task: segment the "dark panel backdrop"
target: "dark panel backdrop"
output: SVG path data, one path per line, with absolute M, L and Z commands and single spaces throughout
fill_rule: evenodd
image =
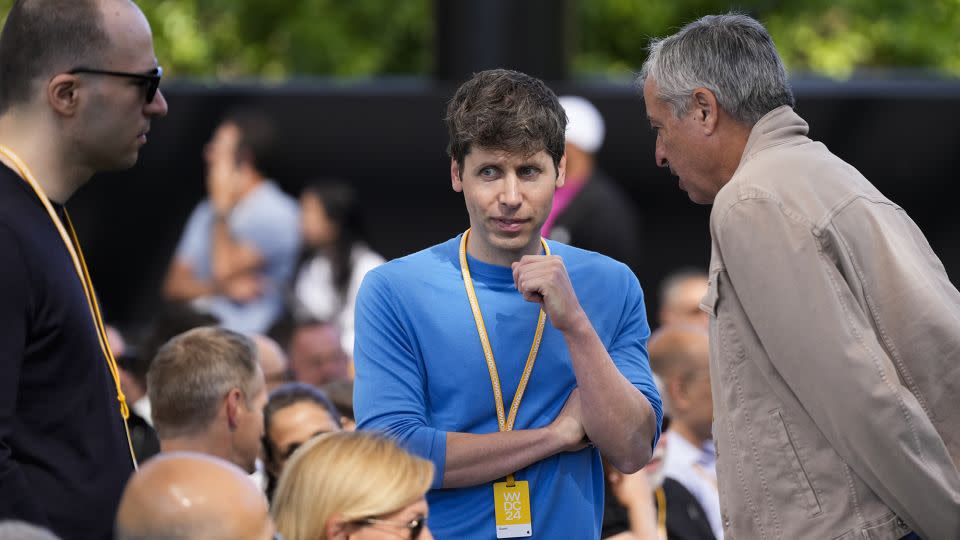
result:
M 155 121 L 137 167 L 129 171 L 97 175 L 69 204 L 108 320 L 130 329 L 146 323 L 159 305 L 162 278 L 182 228 L 193 206 L 204 196 L 202 149 L 222 114 L 237 104 L 258 107 L 276 119 L 282 142 L 268 163 L 269 173 L 294 196 L 313 177 L 339 177 L 354 184 L 362 200 L 373 247 L 390 259 L 445 240 L 464 229 L 468 223 L 461 196 L 451 191 L 443 113 L 455 84 L 400 79 L 352 83 L 316 81 L 296 82 L 277 87 L 235 85 L 226 88 L 174 83 L 163 88 L 170 105 L 169 117 Z M 811 123 L 811 134 L 860 170 L 919 223 L 956 283 L 960 276 L 960 220 L 953 205 L 960 193 L 954 174 L 959 164 L 960 126 L 951 120 L 960 116 L 960 83 L 929 81 L 865 81 L 846 84 L 802 80 L 795 83 L 799 112 Z M 640 209 L 644 258 L 635 270 L 647 292 L 650 314 L 654 313 L 657 283 L 671 270 L 690 265 L 705 267 L 709 258 L 708 207 L 694 206 L 677 187 L 676 179 L 653 164 L 653 139 L 640 98 L 629 83 L 553 84 L 558 93 L 578 93 L 594 101 L 607 120 L 607 140 L 599 155 L 599 164 L 626 189 Z

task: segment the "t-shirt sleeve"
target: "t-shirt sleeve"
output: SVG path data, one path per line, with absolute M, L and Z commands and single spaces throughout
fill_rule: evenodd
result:
M 357 297 L 355 325 L 356 335 L 354 353 L 355 368 L 354 407 L 359 429 L 379 431 L 395 439 L 408 451 L 432 461 L 435 467 L 433 488 L 441 487 L 444 471 L 446 447 L 446 432 L 429 427 L 424 366 L 417 350 L 411 326 L 406 319 L 401 303 L 384 273 L 374 270 L 365 277 Z
M 4 261 L 0 266 L 0 353 L 0 518 L 15 518 L 43 524 L 47 521 L 41 506 L 34 501 L 28 484 L 19 464 L 13 457 L 10 441 L 16 423 L 15 419 L 21 370 L 26 352 L 26 344 L 30 306 L 30 288 L 29 275 L 19 243 L 11 230 L 6 226 L 0 223 L 0 253 L 4 253 Z
M 210 256 L 210 237 L 212 213 L 209 203 L 205 201 L 199 204 L 191 213 L 175 251 L 175 258 L 192 265 L 196 265 Z
M 619 329 L 611 343 L 608 351 L 614 363 L 627 380 L 635 386 L 647 399 L 656 415 L 657 428 L 652 444 L 654 448 L 659 438 L 663 414 L 661 398 L 654 382 L 648 356 L 647 343 L 650 336 L 650 328 L 647 320 L 643 292 L 637 279 L 627 267 L 622 266 L 624 286 L 620 290 L 625 290 L 623 308 Z
M 235 236 L 236 240 L 253 248 L 267 261 L 274 263 L 281 262 L 287 272 L 291 269 L 300 246 L 299 208 L 294 201 L 285 198 L 281 195 L 273 196 L 273 192 L 265 192 L 272 196 L 265 196 L 243 212 L 242 218 L 235 223 L 231 221 L 231 231 Z

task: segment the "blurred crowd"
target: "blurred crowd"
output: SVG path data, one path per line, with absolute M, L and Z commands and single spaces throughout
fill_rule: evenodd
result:
M 227 114 L 205 147 L 207 198 L 199 202 L 185 226 L 164 281 L 164 303 L 148 327 L 124 334 L 114 325 L 107 330 L 130 411 L 131 440 L 141 467 L 126 488 L 117 519 L 117 539 L 163 538 L 174 527 L 188 538 L 269 538 L 276 529 L 287 539 L 391 536 L 406 527 L 414 538 L 429 538 L 426 498 L 434 473 L 431 463 L 404 452 L 390 440 L 370 433 L 352 433 L 354 306 L 363 275 L 385 261 L 367 244 L 361 206 L 349 182 L 325 177 L 310 183 L 295 200 L 261 170 L 260 162 L 277 138 L 268 117 L 246 108 Z M 706 316 L 698 307 L 708 283 L 705 271 L 684 267 L 664 280 L 658 292 L 660 310 L 654 319 L 662 326 L 650 342 L 651 361 L 669 409 L 654 460 L 638 473 L 623 475 L 609 464 L 603 538 L 636 539 L 670 538 L 721 538 L 716 481 L 709 458 L 711 408 L 706 345 Z M 637 212 L 622 189 L 599 168 L 595 156 L 605 136 L 603 117 L 591 103 L 575 95 L 560 98 L 570 120 L 567 137 L 568 177 L 543 228 L 543 235 L 635 263 L 639 256 Z M 27 525 L 0 526 L 0 539 L 21 533 Z

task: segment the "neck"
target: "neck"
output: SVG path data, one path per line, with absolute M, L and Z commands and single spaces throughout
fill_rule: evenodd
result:
M 161 452 L 176 452 L 183 451 L 200 453 L 210 455 L 221 458 L 228 461 L 232 461 L 232 453 L 229 444 L 221 442 L 215 437 L 204 433 L 196 436 L 185 436 L 160 439 Z
M 739 167 L 748 140 L 751 132 L 752 128 L 735 121 L 731 118 L 727 117 L 728 121 L 726 122 L 728 133 L 721 139 L 725 141 L 724 146 L 719 153 L 721 159 L 717 169 L 719 174 L 722 179 L 721 188 L 730 180 Z
M 242 200 L 254 190 L 261 185 L 265 178 L 260 172 L 255 169 L 248 167 L 242 167 L 239 173 L 242 179 L 240 184 L 242 187 L 240 191 L 238 200 Z
M 60 139 L 60 134 L 47 129 L 44 122 L 11 111 L 0 117 L 0 143 L 12 151 L 27 166 L 37 182 L 51 201 L 64 205 L 77 189 L 92 176 L 93 171 L 83 166 L 71 165 Z M 0 160 L 13 171 L 19 173 L 15 164 L 5 156 L 0 155 Z
M 674 417 L 673 422 L 670 427 L 670 431 L 675 433 L 697 448 L 701 448 L 709 439 L 709 436 L 704 436 L 700 434 L 688 424 Z

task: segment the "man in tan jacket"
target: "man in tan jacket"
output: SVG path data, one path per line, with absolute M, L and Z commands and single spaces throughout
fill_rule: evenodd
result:
M 662 40 L 655 40 L 640 76 L 649 120 L 657 133 L 656 161 L 671 170 L 694 202 L 714 205 L 711 214 L 712 254 L 709 289 L 700 307 L 710 314 L 711 370 L 722 521 L 727 538 L 960 539 L 960 368 L 960 295 L 915 223 L 853 168 L 807 137 L 808 124 L 792 110 L 793 100 L 783 65 L 768 33 L 760 23 L 743 15 L 706 16 Z

